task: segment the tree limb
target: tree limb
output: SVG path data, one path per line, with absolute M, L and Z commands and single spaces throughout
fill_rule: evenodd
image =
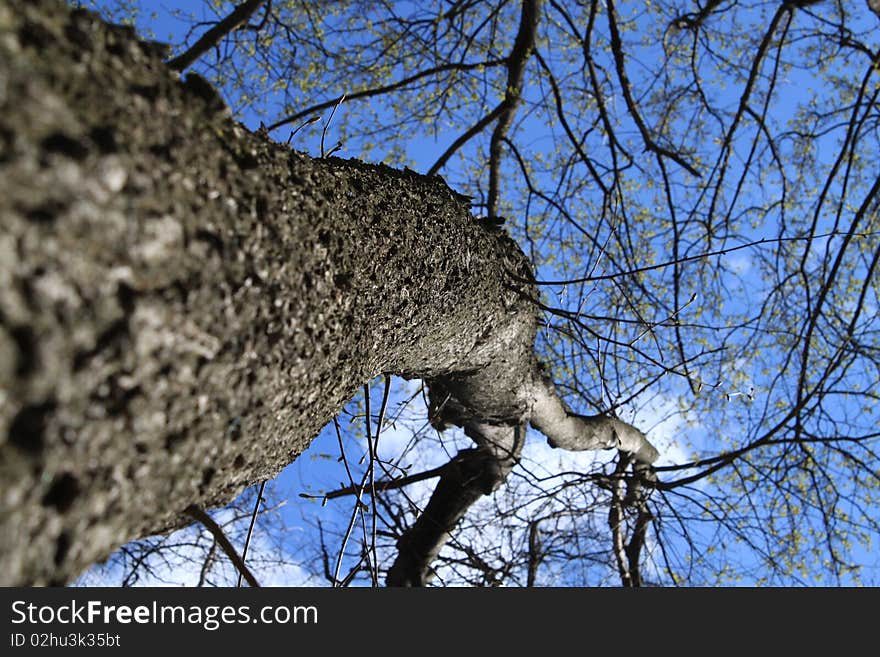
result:
M 374 482 L 372 489 L 364 488 L 355 484 L 344 487 L 330 492 L 322 496 L 317 496 L 309 495 L 306 497 L 329 500 L 350 495 L 357 495 L 366 492 L 394 490 L 404 487 L 417 482 L 432 478 L 441 477 L 454 461 L 429 470 L 393 479 L 387 479 Z
M 616 69 L 621 88 L 627 107 L 641 134 L 646 149 L 659 155 L 670 158 L 685 169 L 695 177 L 700 177 L 700 172 L 683 157 L 677 153 L 658 144 L 651 135 L 649 130 L 641 115 L 631 91 L 631 84 L 626 73 L 624 54 L 622 42 L 616 21 L 613 0 L 607 0 L 608 8 L 608 22 L 611 39 L 611 46 L 614 57 Z
M 576 451 L 615 448 L 634 457 L 637 462 L 648 465 L 652 464 L 660 455 L 643 433 L 631 425 L 616 418 L 600 415 L 587 416 L 574 413 L 561 398 L 552 382 L 542 375 L 537 374 L 533 383 L 532 392 L 534 400 L 530 422 L 532 426 L 543 433 L 551 446 Z
M 355 92 L 345 93 L 346 100 L 351 101 L 389 93 L 404 87 L 423 78 L 449 71 L 467 71 L 476 69 L 491 68 L 503 64 L 506 60 L 488 60 L 483 62 L 465 63 L 461 62 L 455 63 L 449 63 L 423 70 L 390 84 L 379 87 L 375 87 Z M 312 105 L 273 123 L 266 128 L 271 132 L 278 128 L 302 118 L 335 106 L 339 103 L 342 96 L 338 96 L 329 100 Z
M 487 210 L 489 218 L 498 216 L 500 167 L 502 145 L 511 124 L 521 96 L 525 72 L 525 65 L 534 47 L 541 2 L 537 0 L 523 0 L 519 27 L 512 50 L 507 60 L 508 74 L 504 100 L 501 105 L 501 111 L 490 141 L 489 180 Z
M 482 496 L 490 494 L 502 484 L 518 459 L 523 443 L 524 427 L 515 426 L 470 425 L 465 430 L 480 444 L 479 448 L 462 451 L 443 468 L 443 473 L 426 507 L 414 524 L 397 540 L 398 555 L 387 575 L 387 585 L 409 587 L 424 586 L 430 578 L 430 565 L 451 537 L 451 533 L 470 507 Z
M 195 505 L 190 505 L 185 511 L 191 517 L 202 524 L 213 536 L 215 540 L 220 546 L 232 562 L 240 574 L 244 577 L 251 587 L 260 587 L 259 583 L 251 572 L 225 534 L 220 526 L 202 509 Z
M 486 381 L 506 370 L 503 364 L 488 366 L 487 371 L 469 376 L 447 377 L 428 382 L 431 397 L 444 400 L 437 410 L 439 427 L 449 423 L 460 425 L 477 444 L 477 448 L 461 452 L 449 463 L 432 471 L 413 476 L 421 479 L 440 474 L 440 479 L 427 506 L 415 523 L 398 541 L 398 555 L 387 576 L 389 586 L 424 586 L 430 578 L 430 565 L 450 538 L 455 527 L 468 510 L 481 496 L 490 494 L 502 484 L 517 461 L 522 448 L 524 423 L 528 422 L 547 437 L 551 446 L 572 450 L 619 449 L 626 464 L 634 462 L 637 482 L 629 482 L 634 494 L 626 494 L 626 503 L 636 498 L 640 480 L 654 478 L 650 466 L 660 455 L 639 429 L 617 419 L 601 415 L 587 416 L 576 414 L 565 405 L 552 382 L 541 374 L 535 362 L 531 380 L 519 381 L 516 389 L 507 398 L 509 405 L 505 421 L 493 423 L 486 419 L 486 405 L 476 401 L 489 385 Z M 631 551 L 637 564 L 640 547 L 634 547 Z M 519 423 L 512 421 L 518 412 Z
M 249 19 L 265 0 L 248 0 L 238 6 L 228 15 L 198 39 L 195 44 L 180 55 L 166 62 L 169 68 L 179 71 L 185 70 L 206 52 L 216 45 L 227 35 L 234 31 Z

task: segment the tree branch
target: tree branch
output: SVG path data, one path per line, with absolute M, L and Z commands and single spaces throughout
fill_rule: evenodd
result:
M 241 557 L 242 563 L 246 562 L 247 555 L 260 505 L 263 499 L 263 494 L 267 482 L 264 480 L 259 487 L 247 534 Z M 240 587 L 243 573 L 239 571 L 239 576 L 237 582 L 237 587 Z
M 241 575 L 245 578 L 251 587 L 260 587 L 259 583 L 244 562 L 219 525 L 202 508 L 195 505 L 190 505 L 185 511 L 185 513 L 203 525 L 213 536 L 215 540 L 220 546 L 232 562 Z
M 227 35 L 234 31 L 249 19 L 265 0 L 248 0 L 236 7 L 233 11 L 197 40 L 195 44 L 183 53 L 167 62 L 169 68 L 179 71 L 185 70 L 206 52 L 216 45 Z
M 670 158 L 685 169 L 695 177 L 700 177 L 700 172 L 689 163 L 679 154 L 656 143 L 642 117 L 631 92 L 631 84 L 626 73 L 624 55 L 622 42 L 615 18 L 616 11 L 612 0 L 607 0 L 608 8 L 608 22 L 611 39 L 611 46 L 614 57 L 616 69 L 621 88 L 627 107 L 641 134 L 646 150 Z
M 424 585 L 430 580 L 430 565 L 450 538 L 452 531 L 471 506 L 482 496 L 490 494 L 502 484 L 518 459 L 523 444 L 524 426 L 499 426 L 473 424 L 464 429 L 480 445 L 477 449 L 463 450 L 443 468 L 443 473 L 426 507 L 414 524 L 398 540 L 398 556 L 388 572 L 386 581 L 389 586 L 415 587 Z
M 707 18 L 716 10 L 723 0 L 707 0 L 707 2 L 695 12 L 690 12 L 679 16 L 670 23 L 670 27 L 677 29 L 688 29 L 695 30 L 699 29 Z
M 625 522 L 624 518 L 625 500 L 624 488 L 625 490 L 624 474 L 631 460 L 622 454 L 615 467 L 614 479 L 611 489 L 611 498 L 608 516 L 608 523 L 612 536 L 612 549 L 620 578 L 622 587 L 636 587 L 630 567 L 630 562 L 627 556 L 627 547 L 625 539 Z
M 508 74 L 504 100 L 501 105 L 501 111 L 490 141 L 489 180 L 487 211 L 490 218 L 498 216 L 500 165 L 502 145 L 506 136 L 521 97 L 525 71 L 525 64 L 534 48 L 538 18 L 540 11 L 540 0 L 523 0 L 520 23 L 513 47 L 507 61 Z
M 406 475 L 399 478 L 376 481 L 370 489 L 354 484 L 330 492 L 322 496 L 300 494 L 305 497 L 328 500 L 351 495 L 358 495 L 367 492 L 395 490 L 423 480 L 440 477 L 450 468 L 454 460 L 436 468 L 410 475 Z
M 467 71 L 476 69 L 496 67 L 502 64 L 506 61 L 501 59 L 470 63 L 450 63 L 426 69 L 393 83 L 383 86 L 345 94 L 346 100 L 351 101 L 380 95 L 391 92 L 404 87 L 423 78 L 448 71 Z M 271 132 L 278 128 L 302 118 L 335 106 L 339 103 L 342 95 L 329 100 L 315 104 L 275 122 L 266 128 Z
M 633 456 L 638 463 L 649 465 L 659 457 L 659 452 L 652 446 L 643 433 L 631 425 L 616 418 L 600 415 L 587 416 L 574 413 L 561 398 L 552 382 L 538 372 L 535 377 L 532 388 L 533 404 L 530 422 L 532 426 L 546 436 L 551 446 L 574 451 L 605 449 L 617 449 Z
M 494 120 L 501 114 L 504 108 L 504 103 L 502 102 L 464 133 L 458 137 L 436 161 L 426 174 L 430 176 L 437 174 L 445 164 L 464 144 L 482 131 Z

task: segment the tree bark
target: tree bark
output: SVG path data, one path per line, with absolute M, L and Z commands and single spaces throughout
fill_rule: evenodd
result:
M 578 421 L 540 374 L 532 349 L 537 322 L 528 261 L 511 239 L 474 221 L 466 204 L 439 179 L 338 158 L 313 159 L 251 133 L 233 121 L 217 95 L 196 75 L 182 80 L 161 61 L 165 49 L 137 41 L 130 29 L 105 25 L 90 12 L 72 11 L 56 0 L 14 0 L 0 5 L 0 441 L 0 584 L 61 584 L 130 539 L 182 526 L 189 506 L 211 507 L 231 500 L 246 486 L 273 476 L 293 460 L 364 382 L 383 372 L 427 379 L 444 421 L 463 425 L 485 459 L 480 494 L 500 485 L 516 458 L 526 422 L 557 436 L 561 447 L 580 449 L 621 447 L 649 461 L 655 454 L 637 431 L 625 442 L 619 427 L 597 416 L 588 432 L 577 436 Z M 408 555 L 418 562 L 403 583 L 424 584 L 428 562 L 444 540 L 436 537 Z M 447 534 L 468 505 L 437 510 Z

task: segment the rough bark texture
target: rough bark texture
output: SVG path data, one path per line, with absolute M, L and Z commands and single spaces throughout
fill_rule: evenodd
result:
M 63 583 L 129 539 L 182 526 L 189 505 L 205 507 L 226 503 L 251 483 L 271 477 L 293 460 L 361 384 L 384 371 L 428 380 L 442 419 L 465 427 L 490 465 L 480 471 L 482 493 L 499 485 L 517 458 L 523 428 L 541 399 L 556 392 L 540 378 L 532 350 L 536 321 L 527 260 L 508 236 L 475 223 L 465 203 L 440 180 L 351 160 L 311 159 L 249 132 L 231 120 L 222 102 L 200 77 L 180 78 L 162 63 L 163 48 L 138 42 L 129 29 L 106 26 L 89 12 L 71 12 L 57 0 L 16 0 L 0 5 L 0 540 L 0 585 Z M 398 584 L 424 584 L 428 562 L 469 504 L 437 502 L 440 534 L 408 554 L 413 562 Z M 565 447 L 581 449 L 615 446 L 588 439 Z M 452 497 L 474 497 L 459 485 Z

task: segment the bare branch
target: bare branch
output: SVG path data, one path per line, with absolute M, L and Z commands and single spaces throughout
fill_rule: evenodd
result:
M 212 535 L 216 541 L 227 555 L 237 569 L 244 577 L 251 587 L 260 587 L 259 583 L 246 565 L 237 551 L 232 545 L 219 525 L 202 509 L 195 505 L 190 505 L 185 511 L 185 513 L 203 525 Z
M 264 490 L 267 482 L 263 480 L 260 484 L 248 529 L 241 557 L 242 563 L 246 563 L 247 554 L 256 520 L 263 497 Z M 237 587 L 241 587 L 242 574 L 240 571 L 237 583 Z
M 167 62 L 170 68 L 179 71 L 183 71 L 191 65 L 206 52 L 216 45 L 226 36 L 242 26 L 266 0 L 248 0 L 235 8 L 232 12 L 204 34 L 195 44 L 183 53 Z
M 483 62 L 463 63 L 449 63 L 421 71 L 391 84 L 350 93 L 343 96 L 350 101 L 368 98 L 392 92 L 405 87 L 423 78 L 449 71 L 465 71 L 495 67 L 504 64 L 506 60 L 488 60 Z M 278 128 L 314 113 L 336 106 L 341 100 L 343 95 L 330 100 L 315 104 L 279 120 L 267 127 L 270 132 Z
M 430 580 L 430 566 L 450 537 L 452 531 L 471 506 L 482 496 L 490 494 L 502 484 L 518 459 L 523 444 L 524 426 L 475 425 L 468 426 L 469 434 L 482 445 L 476 449 L 461 451 L 446 467 L 425 509 L 415 523 L 398 540 L 399 553 L 387 576 L 387 585 L 408 587 L 423 586 Z
M 534 400 L 530 422 L 532 426 L 543 433 L 551 446 L 574 451 L 605 449 L 617 449 L 631 455 L 640 463 L 651 464 L 659 457 L 659 453 L 648 441 L 645 435 L 634 427 L 616 418 L 600 415 L 588 416 L 574 413 L 560 397 L 554 385 L 542 375 L 538 374 L 533 381 L 532 392 Z
M 516 109 L 521 97 L 525 73 L 525 65 L 534 47 L 541 2 L 537 0 L 523 0 L 519 27 L 512 50 L 507 59 L 508 74 L 504 100 L 501 106 L 501 111 L 490 141 L 489 182 L 487 209 L 489 218 L 498 217 L 500 166 L 502 145 L 513 119 Z
M 631 91 L 631 84 L 626 72 L 623 47 L 616 21 L 613 0 L 607 0 L 608 10 L 608 21 L 611 38 L 611 45 L 621 89 L 629 112 L 638 127 L 647 150 L 669 158 L 684 168 L 695 177 L 700 177 L 700 172 L 690 164 L 679 154 L 658 144 L 651 135 L 649 130 L 642 117 Z

